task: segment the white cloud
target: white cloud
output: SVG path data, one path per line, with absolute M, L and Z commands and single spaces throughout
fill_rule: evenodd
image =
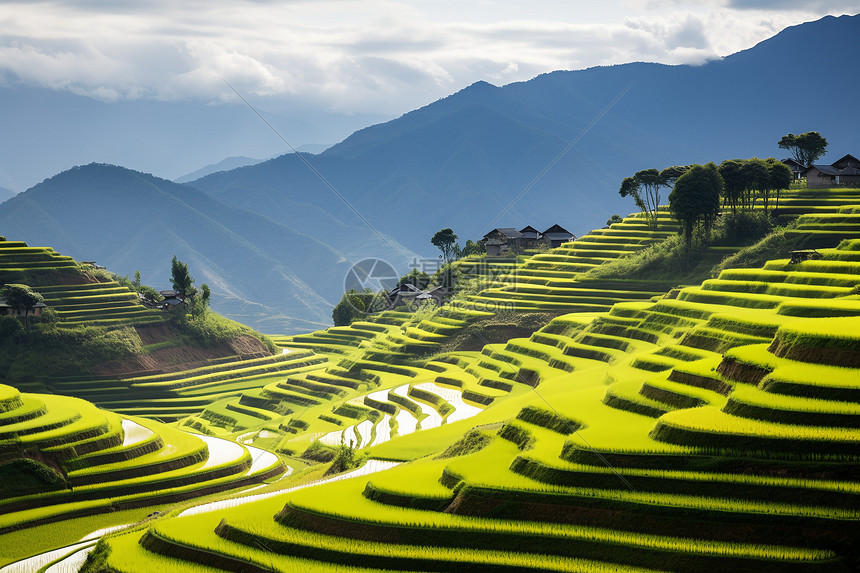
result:
M 292 2 L 200 0 L 178 3 L 161 0 L 121 3 L 104 0 L 0 3 L 0 76 L 9 81 L 72 91 L 107 101 L 126 98 L 197 99 L 214 102 L 236 100 L 225 80 L 242 93 L 263 98 L 310 102 L 317 107 L 342 112 L 399 113 L 439 98 L 482 78 L 497 84 L 523 80 L 542 72 L 635 61 L 695 64 L 749 47 L 785 27 L 822 16 L 833 6 L 820 1 L 815 10 L 765 11 L 768 0 L 728 0 L 744 10 L 727 7 L 719 0 L 684 3 L 673 0 L 611 0 L 586 6 L 534 0 L 526 5 L 513 0 L 465 3 L 443 0 L 432 3 L 404 0 L 300 0 Z

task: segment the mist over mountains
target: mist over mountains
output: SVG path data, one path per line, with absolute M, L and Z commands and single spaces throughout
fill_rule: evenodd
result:
M 295 332 L 329 322 L 331 305 L 339 300 L 348 264 L 368 255 L 386 259 L 405 272 L 412 257 L 436 258 L 428 239 L 440 228 L 452 227 L 462 241 L 478 238 L 493 227 L 532 225 L 541 229 L 557 223 L 578 235 L 602 225 L 611 214 L 636 210 L 616 192 L 623 177 L 645 168 L 756 156 L 786 156 L 776 143 L 787 132 L 820 131 L 829 141 L 828 159 L 860 151 L 860 132 L 852 120 L 860 74 L 860 16 L 843 16 L 792 27 L 748 50 L 696 67 L 638 63 L 544 74 L 529 81 L 498 87 L 482 82 L 391 121 L 362 129 L 319 155 L 300 157 L 294 154 L 207 175 L 183 185 L 117 167 L 90 165 L 63 173 L 0 205 L 0 228 L 7 237 L 50 246 L 79 259 L 95 259 L 121 275 L 140 270 L 146 283 L 165 286 L 173 253 L 187 261 L 195 278 L 212 286 L 215 309 L 266 332 Z M 140 144 L 159 145 L 158 135 L 147 131 Z
M 222 160 L 216 163 L 208 164 L 203 167 L 185 175 L 175 178 L 173 181 L 177 183 L 187 183 L 214 173 L 221 171 L 226 171 L 259 163 L 263 160 L 242 156 L 234 156 Z
M 452 227 L 462 240 L 478 238 L 491 227 L 532 225 L 543 229 L 557 222 L 578 235 L 603 224 L 609 214 L 630 212 L 635 207 L 616 193 L 622 178 L 644 168 L 757 156 L 785 156 L 776 143 L 784 133 L 818 130 L 829 139 L 831 153 L 837 157 L 860 147 L 860 134 L 846 119 L 850 114 L 858 81 L 856 54 L 860 53 L 860 16 L 824 19 L 789 29 L 749 50 L 698 67 L 637 63 L 544 75 L 500 88 L 481 81 L 455 94 L 389 122 L 363 129 L 313 159 L 313 165 L 379 231 L 393 235 L 408 248 L 427 253 L 429 235 L 440 228 Z M 226 202 L 287 217 L 292 203 L 301 200 L 346 217 L 347 211 L 326 186 L 294 156 L 283 156 L 252 167 L 205 177 L 192 184 Z M 528 186 L 558 157 L 558 161 L 532 187 Z M 503 217 L 497 216 L 528 189 Z

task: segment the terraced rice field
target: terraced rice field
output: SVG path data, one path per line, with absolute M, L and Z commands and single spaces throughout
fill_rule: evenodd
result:
M 145 307 L 141 302 L 136 292 L 113 281 L 95 283 L 64 285 L 41 285 L 37 289 L 44 297 L 45 304 L 56 310 L 61 324 L 112 325 L 117 324 L 150 324 L 164 322 L 165 318 L 162 311 Z
M 211 361 L 205 365 L 177 371 L 124 377 L 97 377 L 78 376 L 40 381 L 38 385 L 58 394 L 71 395 L 89 400 L 99 406 L 125 415 L 146 417 L 166 422 L 170 422 L 200 413 L 202 409 L 216 401 L 241 395 L 243 391 L 260 388 L 289 374 L 313 371 L 324 367 L 328 360 L 327 356 L 306 350 L 271 356 L 237 356 Z M 205 431 L 205 425 L 201 424 L 199 431 Z
M 192 435 L 143 418 L 132 419 L 99 409 L 80 399 L 53 395 L 23 394 L 8 386 L 0 386 L 0 411 L 0 467 L 5 477 L 4 495 L 1 500 L 0 533 L 26 526 L 32 526 L 74 516 L 96 514 L 112 508 L 152 505 L 169 500 L 187 499 L 198 495 L 245 486 L 282 473 L 284 465 L 274 456 L 267 456 L 265 464 L 253 464 L 251 454 L 245 446 L 213 437 Z
M 645 248 L 650 245 L 677 234 L 679 226 L 666 212 L 659 212 L 657 229 L 649 227 L 640 213 L 634 214 L 604 229 L 594 230 L 577 240 L 548 251 L 532 255 L 506 273 L 496 273 L 487 288 L 467 298 L 480 310 L 546 311 L 585 312 L 606 311 L 617 302 L 632 300 L 647 300 L 664 292 L 674 285 L 657 282 L 628 281 L 622 280 L 593 282 L 580 280 L 579 275 L 602 264 Z
M 113 281 L 99 282 L 94 277 L 87 277 L 86 272 L 72 257 L 60 255 L 50 248 L 38 247 L 29 247 L 26 243 L 17 241 L 0 241 L 0 269 L 4 283 L 23 283 L 35 287 L 44 297 L 44 303 L 56 311 L 61 324 L 111 325 L 120 323 L 127 324 L 150 324 L 164 322 L 163 312 L 143 306 L 136 292 Z
M 854 570 L 859 562 L 856 546 L 860 485 L 856 480 L 860 451 L 860 296 L 853 293 L 860 271 L 860 239 L 819 251 L 823 258 L 796 264 L 777 259 L 758 269 L 730 269 L 701 285 L 678 289 L 658 299 L 617 302 L 604 312 L 563 314 L 530 336 L 485 346 L 482 351 L 435 356 L 421 366 L 397 366 L 382 360 L 376 338 L 346 354 L 317 381 L 355 382 L 340 402 L 326 403 L 329 419 L 341 418 L 341 426 L 324 428 L 309 422 L 305 431 L 338 445 L 342 435 L 360 436 L 372 457 L 405 462 L 384 472 L 262 498 L 219 512 L 168 519 L 108 541 L 115 549 L 105 563 L 117 566 L 160 559 L 210 570 L 214 566 L 231 570 L 419 570 L 684 571 L 701 570 L 775 571 Z M 408 419 L 433 428 L 382 442 L 375 439 Z M 116 557 L 133 546 L 133 560 Z
M 371 459 L 360 472 L 299 489 L 268 486 L 259 493 L 178 512 L 104 539 L 83 571 L 430 571 L 466 569 L 480 571 L 852 571 L 860 567 L 856 543 L 860 513 L 860 294 L 860 233 L 850 228 L 860 193 L 839 191 L 814 197 L 803 191 L 780 201 L 780 210 L 804 212 L 796 231 L 832 246 L 819 249 L 822 258 L 793 264 L 786 257 L 752 269 L 729 269 L 699 285 L 665 291 L 615 288 L 617 284 L 590 285 L 603 301 L 590 300 L 576 274 L 612 252 L 630 251 L 632 238 L 650 240 L 635 218 L 557 252 L 537 254 L 516 265 L 517 280 L 536 288 L 515 294 L 500 280 L 473 298 L 509 293 L 532 310 L 551 310 L 559 316 L 529 335 L 467 351 L 438 352 L 461 331 L 490 317 L 475 306 L 428 314 L 385 313 L 345 327 L 277 340 L 290 352 L 278 358 L 206 366 L 194 370 L 121 381 L 138 392 L 156 392 L 176 414 L 197 398 L 210 402 L 172 427 L 129 415 L 131 404 L 117 404 L 119 415 L 70 398 L 28 394 L 0 385 L 0 445 L 34 443 L 43 456 L 52 456 L 75 486 L 67 492 L 60 483 L 14 494 L 0 525 L 105 508 L 104 495 L 118 503 L 200 493 L 207 487 L 233 487 L 284 471 L 276 453 L 299 456 L 309 448 L 352 444 Z M 82 553 L 52 565 L 58 571 L 79 567 Z M 50 476 L 27 465 L 6 469 Z

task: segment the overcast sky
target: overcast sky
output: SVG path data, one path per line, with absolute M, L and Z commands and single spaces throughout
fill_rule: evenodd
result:
M 556 0 L 453 1 L 359 0 L 184 0 L 0 1 L 0 85 L 26 84 L 55 88 L 110 101 L 127 98 L 192 99 L 215 103 L 236 100 L 225 81 L 250 98 L 340 113 L 370 113 L 394 116 L 443 97 L 481 79 L 500 85 L 533 77 L 544 72 L 634 61 L 698 63 L 747 48 L 787 27 L 827 15 L 858 12 L 858 1 L 794 0 L 603 0 L 597 3 Z

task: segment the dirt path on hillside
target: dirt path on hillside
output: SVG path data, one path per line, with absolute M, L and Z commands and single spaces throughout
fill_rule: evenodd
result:
M 94 375 L 124 378 L 146 375 L 171 372 L 204 366 L 219 358 L 232 357 L 239 359 L 245 359 L 266 356 L 270 353 L 263 343 L 249 335 L 242 335 L 237 338 L 208 347 L 185 344 L 156 349 L 146 353 L 129 356 L 122 359 L 105 362 L 94 366 L 92 370 Z M 144 347 L 168 341 L 177 335 L 166 325 L 135 327 Z

